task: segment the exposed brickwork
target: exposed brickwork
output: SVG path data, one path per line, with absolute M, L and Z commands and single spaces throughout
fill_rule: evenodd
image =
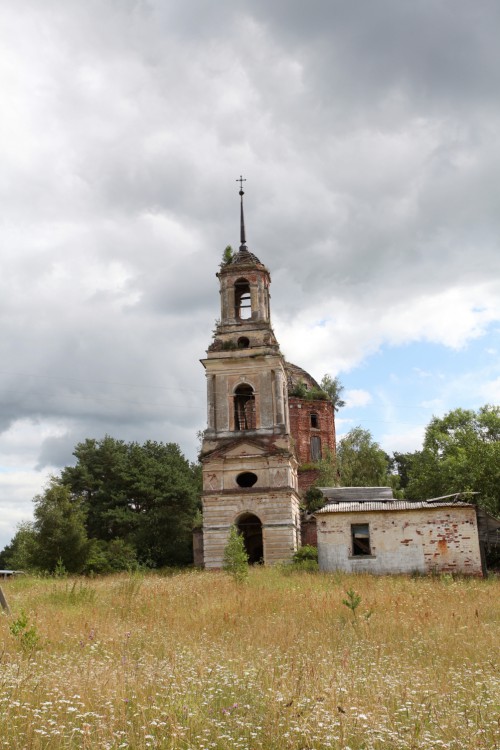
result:
M 303 495 L 317 480 L 319 476 L 319 469 L 308 469 L 306 470 L 299 470 L 298 475 L 298 483 L 299 491 L 303 497 Z
M 323 400 L 308 400 L 290 396 L 289 401 L 290 429 L 294 442 L 296 455 L 299 464 L 313 463 L 314 459 L 311 455 L 311 437 L 320 437 L 321 445 L 321 456 L 326 457 L 328 450 L 333 456 L 335 452 L 335 433 L 333 404 L 329 401 Z M 311 415 L 316 415 L 318 427 L 311 427 Z
M 302 519 L 301 526 L 301 539 L 302 545 L 306 545 L 317 546 L 317 526 L 315 517 L 308 519 Z

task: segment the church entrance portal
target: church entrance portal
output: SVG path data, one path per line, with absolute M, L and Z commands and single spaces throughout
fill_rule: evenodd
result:
M 236 526 L 243 537 L 250 564 L 262 563 L 263 559 L 263 543 L 262 524 L 260 520 L 256 515 L 250 513 L 246 513 L 238 519 Z

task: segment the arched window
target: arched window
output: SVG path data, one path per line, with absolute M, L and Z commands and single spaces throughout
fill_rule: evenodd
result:
M 242 320 L 250 319 L 252 315 L 250 285 L 246 279 L 239 279 L 235 284 L 235 309 L 236 317 Z
M 234 398 L 234 429 L 238 431 L 247 430 L 252 430 L 256 428 L 255 411 L 255 398 L 253 390 L 250 385 L 244 384 L 236 387 Z

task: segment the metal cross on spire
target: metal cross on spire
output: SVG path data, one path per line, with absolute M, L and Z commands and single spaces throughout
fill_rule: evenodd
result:
M 239 193 L 241 201 L 240 214 L 240 249 L 246 247 L 245 226 L 244 222 L 243 201 L 243 197 L 244 193 L 243 188 L 243 182 L 247 180 L 240 175 L 240 177 L 235 181 L 240 183 L 240 189 Z

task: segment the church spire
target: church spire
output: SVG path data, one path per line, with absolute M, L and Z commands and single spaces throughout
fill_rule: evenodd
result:
M 240 182 L 240 189 L 239 193 L 241 202 L 240 207 L 240 250 L 246 249 L 246 243 L 245 228 L 244 219 L 243 198 L 244 192 L 242 188 L 242 183 L 247 180 L 241 176 L 235 181 Z
M 240 245 L 237 253 L 235 253 L 230 261 L 221 267 L 221 272 L 229 269 L 236 265 L 240 265 L 257 264 L 262 265 L 260 260 L 253 253 L 248 250 L 246 243 L 246 239 L 244 217 L 243 198 L 244 194 L 243 187 L 243 183 L 247 180 L 241 176 L 235 181 L 240 183 L 240 188 L 239 192 L 241 204 L 240 207 Z

